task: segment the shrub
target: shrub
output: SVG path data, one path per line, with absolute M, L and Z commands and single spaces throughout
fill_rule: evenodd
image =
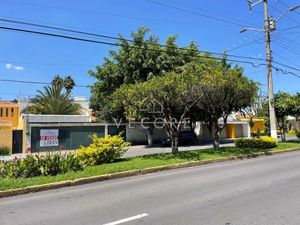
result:
M 269 149 L 273 148 L 277 146 L 277 141 L 275 138 L 267 137 L 262 137 L 258 138 L 240 138 L 235 140 L 235 143 L 236 147 L 241 148 L 256 148 L 265 149 Z
M 83 169 L 83 166 L 80 161 L 78 157 L 74 154 L 68 154 L 62 155 L 59 153 L 50 153 L 45 155 L 27 155 L 25 158 L 21 159 L 16 158 L 12 161 L 6 161 L 2 162 L 2 167 L 0 171 L 0 177 L 22 178 L 26 178 L 40 176 L 53 176 L 71 171 L 78 171 Z
M 0 156 L 7 155 L 11 154 L 10 153 L 10 148 L 9 148 L 5 146 L 0 146 Z
M 102 138 L 98 138 L 96 134 L 91 137 L 92 139 L 92 143 L 91 145 L 87 147 L 83 147 L 81 146 L 79 151 L 77 154 L 80 160 L 86 165 L 97 165 L 105 163 L 110 163 L 121 157 L 129 148 L 130 147 L 130 143 L 123 140 L 123 139 L 120 135 L 114 136 L 109 136 Z

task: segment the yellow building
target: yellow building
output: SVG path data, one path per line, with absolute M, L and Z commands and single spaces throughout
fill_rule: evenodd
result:
M 19 106 L 17 103 L 7 102 L 1 102 L 0 100 L 0 121 L 4 122 L 11 123 L 11 128 L 9 129 L 15 129 L 18 127 L 19 117 Z M 0 128 L 1 130 L 1 126 Z
M 19 131 L 17 131 L 19 124 L 19 105 L 16 103 L 1 101 L 0 102 L 0 147 L 7 147 L 12 150 L 14 150 L 15 146 L 17 146 L 17 139 L 13 140 L 14 135 Z M 16 143 L 13 142 L 15 141 Z
M 251 133 L 264 133 L 265 130 L 264 119 L 258 118 L 253 118 L 252 121 Z M 241 119 L 241 121 L 245 121 L 250 122 L 250 119 L 244 118 L 246 119 Z

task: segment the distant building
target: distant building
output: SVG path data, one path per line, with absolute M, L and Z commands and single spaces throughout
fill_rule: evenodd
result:
M 4 101 L 0 101 L 0 130 L 8 130 L 17 129 L 18 125 L 19 117 L 19 107 L 18 103 L 8 102 Z
M 11 102 L 7 101 L 0 101 L 0 147 L 7 147 L 12 150 L 14 148 L 22 148 L 22 145 L 16 146 L 21 143 L 16 141 L 17 136 L 22 134 L 21 133 L 18 129 L 20 112 L 18 103 Z M 16 137 L 15 139 L 13 138 Z

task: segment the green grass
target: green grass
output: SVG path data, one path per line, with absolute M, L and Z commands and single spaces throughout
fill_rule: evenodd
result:
M 156 154 L 145 156 L 136 157 L 125 159 L 119 160 L 118 162 L 96 166 L 90 166 L 83 169 L 85 170 L 78 172 L 71 172 L 64 174 L 56 176 L 45 176 L 30 178 L 22 179 L 24 178 L 17 179 L 9 178 L 5 178 L 0 180 L 0 190 L 6 190 L 31 186 L 61 181 L 70 180 L 87 177 L 99 175 L 108 174 L 127 171 L 131 170 L 142 169 L 166 165 L 170 165 L 180 163 L 195 161 L 207 160 L 219 158 L 224 157 L 237 156 L 259 152 L 264 151 L 260 149 L 243 149 L 232 147 L 228 147 L 224 148 L 221 148 L 218 152 L 211 149 L 180 152 L 178 154 L 174 155 L 170 153 Z M 272 149 L 272 151 L 276 151 L 281 150 L 292 148 L 300 148 L 300 141 L 281 143 L 280 142 L 276 148 Z

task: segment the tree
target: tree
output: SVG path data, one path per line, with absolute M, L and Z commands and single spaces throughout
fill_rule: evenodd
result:
M 43 114 L 66 115 L 75 115 L 81 113 L 81 105 L 74 103 L 71 99 L 71 92 L 64 89 L 63 84 L 55 84 L 51 86 L 45 86 L 43 91 L 39 91 L 35 98 L 31 99 L 30 105 L 23 110 L 24 113 L 39 114 Z
M 138 118 L 143 122 L 146 118 L 148 123 L 160 126 L 158 127 L 164 126 L 171 139 L 172 153 L 178 153 L 178 137 L 179 133 L 183 128 L 187 114 L 192 106 L 196 104 L 201 99 L 202 95 L 200 80 L 197 71 L 187 70 L 186 69 L 179 73 L 170 72 L 163 76 L 159 77 L 155 77 L 145 82 L 122 87 L 113 94 L 114 98 L 113 105 L 119 107 L 121 103 L 125 109 L 127 118 Z M 151 111 L 147 110 L 141 110 L 145 104 L 145 100 L 149 102 L 154 102 L 154 101 L 160 105 L 160 109 L 151 115 Z
M 140 26 L 136 33 L 132 33 L 132 42 L 127 40 L 121 36 L 118 44 L 120 45 L 119 49 L 117 50 L 110 51 L 108 57 L 104 58 L 104 63 L 101 65 L 96 67 L 96 71 L 89 71 L 90 75 L 97 80 L 92 86 L 91 91 L 91 107 L 94 113 L 100 121 L 113 121 L 112 114 L 120 113 L 119 117 L 124 117 L 122 110 L 111 112 L 110 97 L 114 91 L 123 85 L 126 85 L 138 83 L 146 81 L 156 76 L 162 76 L 168 72 L 173 71 L 178 67 L 192 61 L 194 56 L 198 54 L 199 52 L 195 43 L 191 43 L 187 46 L 185 51 L 179 49 L 175 42 L 176 42 L 177 36 L 170 36 L 165 43 L 165 46 L 160 46 L 158 37 L 149 34 L 149 29 Z
M 71 92 L 76 84 L 75 83 L 75 82 L 71 76 L 66 76 L 64 80 L 64 86 L 67 92 Z
M 295 105 L 293 111 L 293 116 L 295 116 L 298 121 L 300 117 L 300 92 L 299 92 L 297 93 L 296 93 L 294 97 Z
M 285 141 L 286 139 L 287 123 L 286 119 L 288 115 L 293 115 L 295 111 L 296 106 L 295 97 L 288 93 L 283 92 L 279 92 L 274 96 L 275 106 L 275 110 L 277 121 L 278 128 L 281 130 L 281 135 L 282 141 Z
M 233 112 L 239 111 L 243 108 L 249 107 L 255 100 L 258 88 L 256 83 L 245 76 L 244 77 L 242 68 L 238 67 L 232 67 L 223 60 L 208 59 L 199 64 L 199 67 L 202 68 L 202 76 L 203 90 L 204 94 L 202 99 L 198 103 L 193 110 L 199 111 L 199 115 L 197 119 L 205 122 L 212 135 L 214 148 L 219 150 L 220 134 L 221 132 L 227 124 L 227 117 Z
M 54 86 L 63 86 L 65 88 L 67 92 L 71 92 L 73 89 L 75 85 L 75 82 L 71 76 L 66 76 L 64 79 L 58 75 L 56 75 L 53 79 L 51 83 L 53 87 Z

